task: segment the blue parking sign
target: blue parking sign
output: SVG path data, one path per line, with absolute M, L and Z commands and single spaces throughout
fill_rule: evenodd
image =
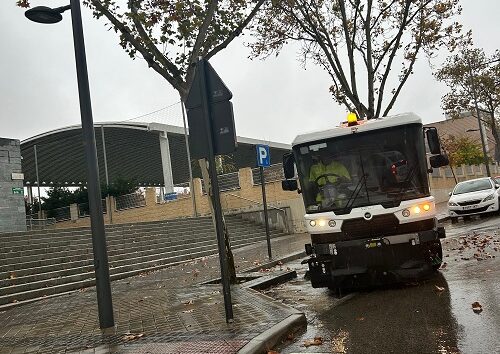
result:
M 256 145 L 257 159 L 257 166 L 262 167 L 269 167 L 270 165 L 270 150 L 268 145 Z

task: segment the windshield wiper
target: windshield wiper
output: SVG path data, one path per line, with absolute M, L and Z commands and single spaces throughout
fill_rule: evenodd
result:
M 403 194 L 402 194 L 404 189 L 408 189 L 407 184 L 413 180 L 413 177 L 416 171 L 417 170 L 416 165 L 413 165 L 410 170 L 408 174 L 406 179 L 401 183 L 401 186 L 399 192 L 398 191 L 399 196 L 399 200 L 396 201 L 398 202 L 393 204 L 394 207 L 399 206 L 403 198 Z
M 363 174 L 359 181 L 355 187 L 355 188 L 347 202 L 345 207 L 342 209 L 342 213 L 340 214 L 345 214 L 351 209 L 359 194 L 362 189 L 366 184 L 368 174 Z

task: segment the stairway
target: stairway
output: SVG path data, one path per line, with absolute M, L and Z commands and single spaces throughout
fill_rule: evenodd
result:
M 46 230 L 0 234 L 0 309 L 46 297 L 95 285 L 92 244 L 90 228 L 71 228 L 73 229 Z M 218 250 L 211 217 L 200 217 L 164 221 L 114 225 L 106 226 L 106 234 L 111 281 L 166 267 L 195 258 L 216 254 Z M 237 216 L 225 216 L 233 249 L 266 240 L 265 229 L 261 226 L 244 220 Z M 271 230 L 271 237 L 278 237 L 285 234 L 276 230 Z

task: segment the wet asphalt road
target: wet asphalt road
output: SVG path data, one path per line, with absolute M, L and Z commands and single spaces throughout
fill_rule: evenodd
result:
M 483 219 L 475 219 L 465 223 L 461 221 L 454 225 L 446 223 L 447 237 L 443 242 L 444 260 L 447 264 L 436 275 L 423 282 L 373 289 L 348 295 L 340 299 L 334 297 L 328 289 L 313 289 L 304 277 L 308 265 L 300 265 L 300 260 L 288 266 L 297 270 L 298 279 L 268 290 L 267 294 L 304 312 L 308 321 L 307 331 L 293 334 L 281 345 L 273 349 L 281 353 L 500 353 L 500 217 L 490 217 Z M 322 345 L 305 347 L 304 342 L 321 336 Z M 476 300 L 482 305 L 483 311 L 477 314 L 472 311 L 472 304 Z

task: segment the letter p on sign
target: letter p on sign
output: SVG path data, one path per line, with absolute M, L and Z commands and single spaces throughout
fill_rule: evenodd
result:
M 270 165 L 270 153 L 269 146 L 267 145 L 256 145 L 257 159 L 257 165 L 260 167 L 269 167 Z

